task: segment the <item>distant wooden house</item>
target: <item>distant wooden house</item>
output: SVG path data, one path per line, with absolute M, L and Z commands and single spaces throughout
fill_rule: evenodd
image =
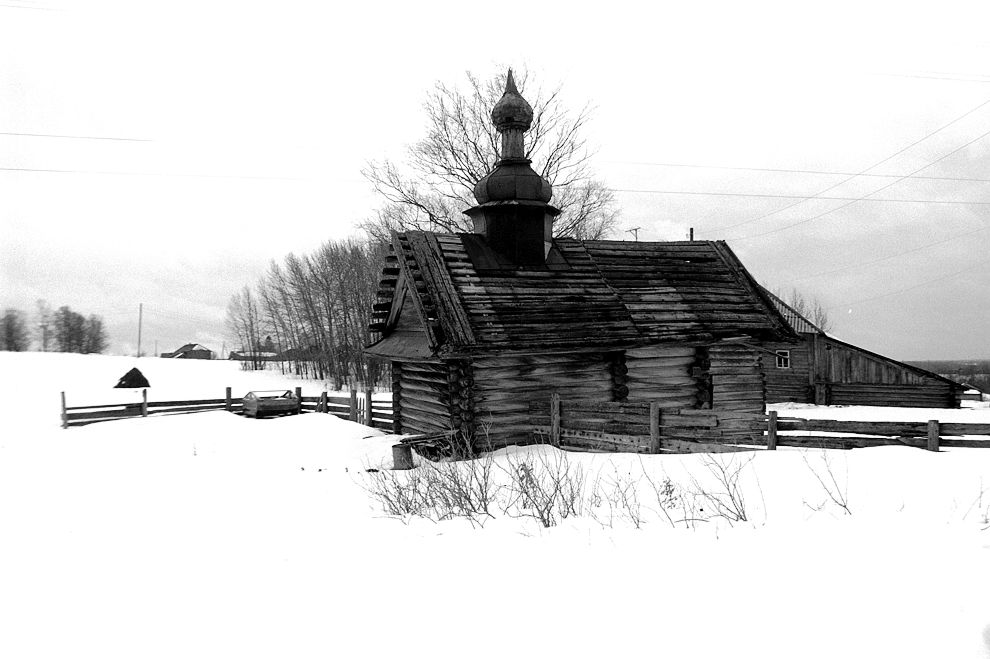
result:
M 161 353 L 160 357 L 165 358 L 196 359 L 213 359 L 213 352 L 199 344 L 190 343 L 183 346 L 173 352 Z
M 831 337 L 794 309 L 772 294 L 765 291 L 790 326 L 801 338 L 800 344 L 765 343 L 762 355 L 763 369 L 765 374 L 767 403 L 788 401 L 826 405 L 858 405 L 947 408 L 958 407 L 966 386 L 921 368 L 896 361 Z
M 394 234 L 370 328 L 381 336 L 365 353 L 391 361 L 396 432 L 460 431 L 484 448 L 533 440 L 530 404 L 557 391 L 562 400 L 591 405 L 606 402 L 658 401 L 664 409 L 698 408 L 763 413 L 764 385 L 759 343 L 798 341 L 789 324 L 723 241 L 655 242 L 591 241 L 550 237 L 553 218 L 560 212 L 550 204 L 552 186 L 532 169 L 523 149 L 523 134 L 532 120 L 532 109 L 516 90 L 510 74 L 505 93 L 491 115 L 502 137 L 502 155 L 495 169 L 474 187 L 478 205 L 465 212 L 473 219 L 474 233 L 444 234 L 412 232 Z M 724 438 L 753 434 L 752 415 L 719 419 Z

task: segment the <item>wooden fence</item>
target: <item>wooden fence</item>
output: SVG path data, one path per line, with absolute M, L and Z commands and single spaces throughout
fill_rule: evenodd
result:
M 750 450 L 758 446 L 773 450 L 778 446 L 849 449 L 868 446 L 903 445 L 936 451 L 941 447 L 990 448 L 990 424 L 943 423 L 936 420 L 924 422 L 868 422 L 782 418 L 772 411 L 767 414 L 691 409 L 661 409 L 659 402 L 640 402 L 577 404 L 562 400 L 553 393 L 548 401 L 534 401 L 530 406 L 535 435 L 554 445 L 591 450 L 651 453 L 720 452 Z M 983 439 L 960 438 L 960 436 L 987 436 Z
M 67 407 L 65 391 L 61 393 L 61 419 L 63 428 L 124 418 L 145 417 L 158 414 L 192 413 L 208 411 L 223 410 L 237 414 L 243 413 L 242 399 L 233 397 L 231 388 L 227 386 L 224 398 L 176 401 L 148 401 L 147 390 L 143 388 L 141 402 L 104 404 Z M 352 390 L 349 396 L 330 395 L 325 391 L 318 396 L 301 396 L 301 386 L 295 389 L 299 403 L 297 413 L 325 413 L 373 427 L 389 430 L 393 428 L 391 401 L 374 401 L 369 390 L 359 396 L 357 390 Z

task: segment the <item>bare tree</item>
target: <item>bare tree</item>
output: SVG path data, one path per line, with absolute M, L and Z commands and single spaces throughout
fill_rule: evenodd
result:
M 327 241 L 313 253 L 301 256 L 289 253 L 281 264 L 273 261 L 268 271 L 258 282 L 254 293 L 249 286 L 234 296 L 228 309 L 228 328 L 248 351 L 265 334 L 273 335 L 283 356 L 280 368 L 290 367 L 297 375 L 332 381 L 333 388 L 340 389 L 346 384 L 372 386 L 381 381 L 384 369 L 381 363 L 368 360 L 362 351 L 372 338 L 367 326 L 371 309 L 376 297 L 378 281 L 385 255 L 382 249 L 360 240 Z
M 375 239 L 384 242 L 393 230 L 414 229 L 450 232 L 472 231 L 471 222 L 462 212 L 475 205 L 473 186 L 492 170 L 497 162 L 500 139 L 490 117 L 491 110 L 502 96 L 506 78 L 503 72 L 484 81 L 467 71 L 467 90 L 439 82 L 426 98 L 427 136 L 408 149 L 405 162 L 401 165 L 388 160 L 369 163 L 362 172 L 386 202 L 373 217 L 360 224 Z M 515 81 L 534 108 L 533 126 L 525 135 L 526 157 L 532 159 L 534 168 L 554 186 L 553 204 L 562 211 L 554 226 L 554 235 L 593 239 L 605 238 L 616 225 L 619 212 L 612 191 L 594 177 L 590 164 L 591 153 L 584 134 L 591 112 L 587 105 L 575 113 L 563 106 L 560 86 L 547 93 L 541 88 L 526 94 L 527 73 L 523 72 Z
M 104 352 L 108 346 L 108 338 L 103 324 L 102 317 L 91 315 L 85 320 L 84 331 L 84 337 L 82 351 L 84 353 L 96 354 Z
M 24 313 L 17 309 L 9 308 L 4 310 L 0 320 L 0 350 L 17 352 L 29 350 L 30 338 Z
M 249 362 L 254 370 L 263 369 L 263 362 L 259 353 L 261 332 L 262 334 L 261 320 L 257 303 L 250 287 L 245 286 L 240 292 L 234 295 L 228 303 L 227 316 L 228 327 L 241 346 L 241 351 L 248 354 Z
M 818 298 L 809 298 L 793 287 L 788 296 L 777 295 L 799 314 L 816 326 L 823 332 L 828 333 L 832 328 L 832 320 L 827 310 Z

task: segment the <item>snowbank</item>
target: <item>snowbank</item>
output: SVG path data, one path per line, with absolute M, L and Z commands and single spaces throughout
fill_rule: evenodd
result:
M 367 491 L 376 469 L 389 465 L 392 437 L 363 426 L 316 414 L 257 421 L 220 412 L 130 419 L 61 430 L 57 425 L 57 391 L 100 400 L 135 359 L 0 353 L 0 383 L 5 421 L 0 433 L 0 656 L 11 657 L 494 657 L 517 656 L 714 657 L 990 657 L 990 531 L 981 516 L 990 508 L 990 451 L 956 449 L 933 453 L 902 447 L 832 451 L 752 452 L 718 458 L 744 465 L 740 480 L 749 520 L 730 524 L 724 519 L 670 525 L 644 475 L 690 487 L 715 487 L 708 456 L 565 454 L 593 483 L 630 482 L 641 503 L 639 528 L 621 507 L 569 518 L 545 529 L 531 517 L 498 516 L 483 523 L 388 518 Z M 142 359 L 139 364 L 153 385 L 180 397 L 222 394 L 223 387 L 272 388 L 224 363 Z M 556 455 L 550 447 L 502 450 L 494 459 L 494 481 L 506 484 L 520 461 Z M 853 515 L 831 502 L 820 478 L 841 490 Z M 866 411 L 855 417 L 896 420 L 909 411 Z

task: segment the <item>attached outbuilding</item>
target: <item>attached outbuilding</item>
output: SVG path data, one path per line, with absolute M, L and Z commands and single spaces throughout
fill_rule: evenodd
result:
M 966 386 L 921 368 L 900 362 L 831 337 L 804 316 L 773 294 L 765 291 L 775 306 L 801 340 L 798 344 L 788 343 L 766 343 L 762 354 L 763 368 L 766 378 L 766 396 L 769 403 L 789 401 L 825 405 L 855 405 L 944 408 L 959 408 Z
M 395 432 L 459 431 L 479 448 L 533 441 L 532 403 L 558 393 L 563 404 L 570 401 L 592 410 L 596 403 L 658 401 L 664 410 L 711 409 L 740 413 L 736 422 L 729 413 L 720 419 L 720 432 L 727 439 L 763 431 L 753 427 L 753 418 L 764 411 L 765 393 L 761 345 L 796 343 L 798 336 L 725 242 L 697 241 L 673 242 L 588 241 L 552 237 L 553 218 L 560 212 L 551 205 L 552 185 L 533 170 L 523 150 L 523 135 L 532 122 L 532 110 L 516 90 L 510 74 L 505 93 L 491 115 L 502 137 L 501 157 L 494 170 L 474 187 L 478 205 L 466 211 L 473 221 L 473 233 L 443 234 L 416 231 L 394 234 L 370 328 L 381 337 L 365 353 L 392 363 Z

